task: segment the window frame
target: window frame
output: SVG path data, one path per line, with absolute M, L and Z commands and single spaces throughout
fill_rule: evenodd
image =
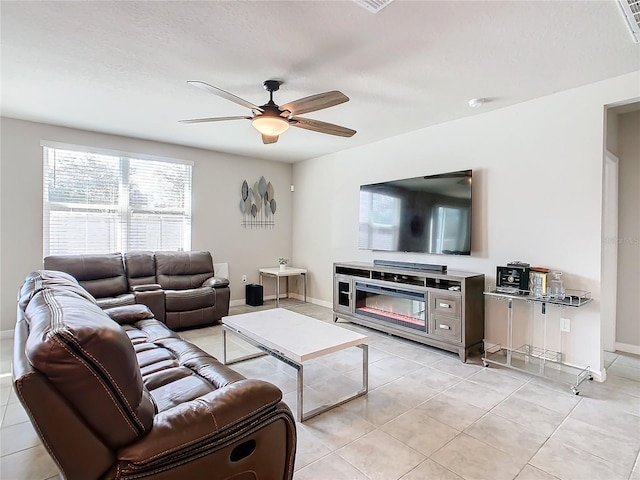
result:
M 182 246 L 175 250 L 190 250 L 192 239 L 193 170 L 194 162 L 173 158 L 79 145 L 47 141 L 41 141 L 42 158 L 43 232 L 43 250 L 44 256 L 51 255 L 51 228 L 51 212 L 55 210 L 56 205 L 78 208 L 79 211 L 88 211 L 97 209 L 112 210 L 117 213 L 115 251 L 124 252 L 142 248 L 129 248 L 133 238 L 132 219 L 135 214 L 152 214 L 156 211 L 159 219 L 163 215 L 173 215 L 187 225 L 182 227 Z M 48 197 L 48 158 L 49 154 L 47 149 L 74 151 L 82 155 L 104 155 L 116 158 L 119 166 L 119 191 L 117 204 L 103 205 L 58 201 L 50 201 Z M 186 188 L 181 208 L 172 210 L 160 211 L 151 205 L 138 206 L 131 202 L 130 188 L 133 184 L 129 179 L 129 175 L 132 169 L 132 162 L 148 161 L 178 165 L 184 165 L 188 167 L 185 186 Z M 90 252 L 86 251 L 79 251 L 67 252 L 81 254 Z M 155 250 L 151 247 L 147 250 Z

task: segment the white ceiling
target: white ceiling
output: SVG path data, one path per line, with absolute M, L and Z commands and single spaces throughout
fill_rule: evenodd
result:
M 1 87 L 3 116 L 287 162 L 294 162 L 374 142 L 380 139 L 572 88 L 640 69 L 640 45 L 633 42 L 616 1 L 395 1 L 375 15 L 350 1 L 259 1 L 17 2 L 3 0 L 1 4 Z M 179 124 L 180 119 L 251 114 L 246 108 L 188 85 L 187 80 L 202 80 L 262 106 L 269 98 L 262 81 L 273 78 L 284 82 L 274 101 L 280 104 L 325 91 L 340 90 L 350 98 L 350 102 L 302 116 L 350 127 L 359 132 L 350 139 L 293 128 L 283 134 L 277 144 L 263 145 L 259 135 L 246 120 L 200 124 Z M 481 109 L 470 109 L 466 102 L 476 96 L 490 99 Z

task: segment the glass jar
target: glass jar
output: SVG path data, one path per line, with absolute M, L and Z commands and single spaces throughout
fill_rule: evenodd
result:
M 550 290 L 549 294 L 552 299 L 561 300 L 565 299 L 565 291 L 561 277 L 562 277 L 562 272 L 558 271 L 552 271 L 552 278 L 550 282 L 549 289 Z

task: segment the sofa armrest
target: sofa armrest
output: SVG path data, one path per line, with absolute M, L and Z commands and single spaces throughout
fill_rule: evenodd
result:
M 215 277 L 215 276 L 209 278 L 203 282 L 202 286 L 209 286 L 213 288 L 219 288 L 228 287 L 229 285 L 229 281 L 227 278 L 219 277 Z
M 132 324 L 141 320 L 154 318 L 154 316 L 150 309 L 146 306 L 141 304 L 136 304 L 134 305 L 129 305 L 105 309 L 104 312 L 108 314 L 110 318 L 121 325 L 126 324 Z
M 141 285 L 136 285 L 131 287 L 131 291 L 134 293 L 152 291 L 161 290 L 162 288 L 160 284 L 143 284 Z
M 177 405 L 156 415 L 152 429 L 143 437 L 118 452 L 118 461 L 139 466 L 144 464 L 174 461 L 193 449 L 202 446 L 202 442 L 215 444 L 217 438 L 222 438 L 236 429 L 240 429 L 248 425 L 265 412 L 274 409 L 282 397 L 281 391 L 274 385 L 264 381 L 253 379 L 240 380 L 194 400 Z

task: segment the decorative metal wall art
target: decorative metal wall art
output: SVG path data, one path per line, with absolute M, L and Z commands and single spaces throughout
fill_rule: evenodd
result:
M 277 205 L 274 195 L 274 188 L 270 181 L 268 183 L 262 175 L 259 179 L 251 188 L 245 179 L 241 187 L 241 194 L 240 209 L 243 215 L 242 226 L 245 228 L 272 228 L 275 224 L 275 216 Z

